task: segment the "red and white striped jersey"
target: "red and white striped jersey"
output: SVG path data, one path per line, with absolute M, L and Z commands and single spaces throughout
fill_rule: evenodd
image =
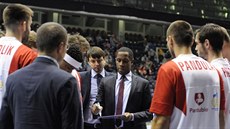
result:
M 5 92 L 5 86 L 6 80 L 9 74 L 31 63 L 37 57 L 37 53 L 35 52 L 31 49 L 24 45 L 14 37 L 4 37 L 0 38 L 0 109 L 1 107 L 2 99 Z
M 176 58 L 168 62 L 160 67 L 158 74 L 154 93 L 151 104 L 150 111 L 156 114 L 167 116 L 171 116 L 170 121 L 170 129 L 219 129 L 219 111 L 224 109 L 225 99 L 224 95 L 223 82 L 217 70 L 212 66 L 208 62 L 201 58 L 191 54 L 181 54 Z

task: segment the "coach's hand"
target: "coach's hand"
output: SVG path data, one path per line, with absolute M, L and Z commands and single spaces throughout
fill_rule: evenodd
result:
M 125 112 L 124 115 L 125 116 L 121 119 L 124 120 L 125 122 L 132 121 L 134 120 L 134 114 L 133 113 Z
M 97 103 L 93 104 L 93 106 L 91 108 L 91 110 L 94 115 L 98 115 L 100 111 L 101 112 L 103 108 L 102 105 L 101 107 L 99 103 Z

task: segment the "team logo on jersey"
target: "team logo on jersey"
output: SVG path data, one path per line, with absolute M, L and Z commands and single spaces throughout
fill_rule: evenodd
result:
M 214 93 L 212 97 L 213 97 L 211 102 L 212 106 L 212 109 L 217 110 L 219 109 L 219 106 L 220 102 L 218 93 L 216 93 L 218 92 Z
M 194 98 L 196 103 L 199 105 L 201 105 L 204 101 L 205 100 L 204 95 L 203 93 L 195 93 L 195 94 Z

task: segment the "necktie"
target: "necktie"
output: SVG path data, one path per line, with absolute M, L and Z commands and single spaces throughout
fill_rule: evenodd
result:
M 100 88 L 99 87 L 101 80 L 103 77 L 101 74 L 97 74 L 96 76 L 97 82 L 97 87 Z M 96 119 L 100 116 L 98 115 L 94 115 L 93 113 L 93 119 Z M 98 90 L 99 90 L 100 89 L 98 89 Z
M 121 77 L 120 85 L 118 93 L 118 98 L 116 110 L 116 115 L 121 115 L 122 113 L 123 100 L 124 86 L 124 82 L 126 77 L 124 76 Z M 121 120 L 120 119 L 116 119 L 116 123 L 115 123 L 118 128 L 121 124 Z
M 101 80 L 103 77 L 101 74 L 97 74 L 96 76 L 97 82 L 97 87 L 99 87 Z

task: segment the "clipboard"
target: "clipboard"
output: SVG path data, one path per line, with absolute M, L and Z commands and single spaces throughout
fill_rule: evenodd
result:
M 96 119 L 95 120 L 94 124 L 97 125 L 95 124 L 99 124 L 102 122 L 99 120 L 104 120 L 102 119 L 107 120 L 112 119 L 110 120 L 121 119 L 121 120 L 126 116 L 122 115 L 109 115 L 107 116 L 101 116 Z
M 101 116 L 97 119 L 121 119 L 121 120 L 126 116 L 122 115 L 109 115 L 107 116 Z

